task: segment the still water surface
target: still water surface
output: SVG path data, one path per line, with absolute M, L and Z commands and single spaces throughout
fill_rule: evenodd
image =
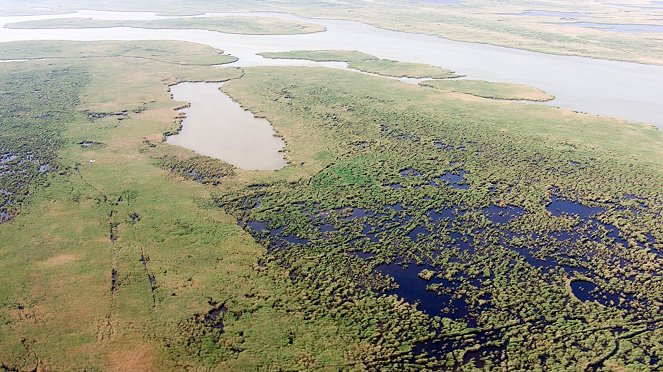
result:
M 250 112 L 245 110 L 228 96 L 220 91 L 221 83 L 181 83 L 171 87 L 171 91 L 174 100 L 190 103 L 190 107 L 182 110 L 186 115 L 179 134 L 168 137 L 168 143 L 185 147 L 203 155 L 217 158 L 243 169 L 252 170 L 274 170 L 282 168 L 286 163 L 280 151 L 284 145 L 282 140 L 274 135 L 274 131 L 270 123 L 265 119 L 257 118 Z

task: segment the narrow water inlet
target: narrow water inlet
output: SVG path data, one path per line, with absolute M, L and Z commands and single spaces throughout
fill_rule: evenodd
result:
M 191 106 L 181 110 L 185 115 L 180 132 L 166 139 L 169 144 L 182 146 L 203 155 L 221 160 L 245 170 L 278 170 L 285 166 L 286 162 L 281 151 L 284 146 L 283 141 L 277 137 L 271 124 L 266 119 L 258 118 L 251 112 L 243 109 L 239 104 L 219 89 L 224 83 L 184 82 L 171 87 L 171 92 L 174 100 L 188 102 Z

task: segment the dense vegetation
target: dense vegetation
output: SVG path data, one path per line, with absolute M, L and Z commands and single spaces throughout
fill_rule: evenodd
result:
M 86 18 L 69 18 L 20 22 L 7 24 L 6 27 L 11 28 L 45 29 L 82 28 L 93 28 L 126 27 L 153 29 L 197 29 L 215 31 L 226 33 L 265 35 L 276 34 L 281 35 L 302 34 L 325 31 L 325 27 L 319 25 L 261 17 L 235 17 L 228 16 L 222 17 L 171 18 L 146 21 L 110 20 L 97 20 Z
M 365 53 L 354 51 L 330 50 L 315 50 L 310 51 L 270 52 L 260 53 L 260 55 L 267 58 L 284 59 L 301 59 L 322 62 L 347 62 L 349 68 L 379 75 L 394 77 L 421 78 L 442 79 L 460 77 L 452 71 L 436 66 L 383 59 Z
M 165 156 L 161 159 L 161 166 L 182 177 L 187 178 L 205 184 L 211 184 L 218 185 L 224 178 L 234 175 L 234 170 L 232 166 L 220 160 L 204 156 L 187 157 L 180 159 L 174 156 Z

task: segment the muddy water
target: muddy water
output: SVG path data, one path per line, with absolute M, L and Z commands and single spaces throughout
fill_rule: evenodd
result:
M 275 132 L 267 120 L 255 117 L 251 112 L 245 110 L 228 96 L 219 90 L 222 84 L 218 83 L 182 83 L 171 87 L 171 92 L 174 100 L 190 103 L 190 107 L 182 110 L 186 116 L 182 124 L 182 128 L 179 134 L 169 137 L 167 142 L 174 145 L 178 145 L 192 150 L 200 154 L 219 159 L 243 169 L 252 170 L 276 170 L 285 166 L 286 162 L 280 152 L 284 145 L 283 141 L 279 138 L 274 136 Z
M 0 28 L 0 41 L 25 40 L 178 40 L 202 43 L 221 49 L 239 58 L 235 65 L 244 66 L 267 65 L 312 65 L 344 68 L 345 64 L 322 64 L 308 61 L 286 60 L 271 60 L 260 57 L 255 53 L 308 49 L 338 49 L 355 50 L 394 60 L 425 63 L 451 69 L 472 79 L 532 85 L 555 96 L 556 100 L 545 104 L 589 113 L 616 117 L 635 122 L 648 123 L 663 127 L 663 66 L 654 66 L 632 63 L 553 55 L 475 43 L 458 42 L 431 36 L 385 30 L 356 22 L 322 19 L 307 19 L 285 14 L 260 12 L 256 13 L 229 13 L 240 16 L 261 16 L 310 22 L 326 26 L 327 32 L 301 35 L 238 35 L 199 30 L 157 30 L 125 28 L 64 30 L 26 30 Z M 63 15 L 59 17 L 85 17 L 97 19 L 153 19 L 164 18 L 151 13 L 81 11 L 75 14 Z M 11 22 L 58 17 L 51 16 L 0 17 L 0 25 Z M 211 13 L 204 16 L 221 16 L 230 14 Z

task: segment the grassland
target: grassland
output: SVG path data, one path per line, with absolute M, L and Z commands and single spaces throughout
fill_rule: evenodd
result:
M 652 64 L 663 64 L 663 40 L 660 33 L 637 33 L 605 31 L 592 28 L 564 25 L 573 20 L 588 22 L 628 24 L 654 24 L 663 14 L 659 7 L 648 1 L 641 1 L 625 4 L 606 0 L 584 3 L 540 0 L 499 2 L 480 0 L 467 0 L 450 5 L 426 1 L 405 2 L 394 0 L 367 0 L 348 2 L 329 0 L 308 1 L 302 0 L 284 1 L 266 1 L 246 0 L 231 3 L 215 2 L 203 0 L 184 3 L 172 0 L 160 2 L 156 5 L 149 1 L 98 1 L 93 4 L 82 0 L 47 0 L 41 2 L 45 13 L 52 13 L 54 8 L 63 11 L 82 9 L 125 10 L 171 12 L 177 14 L 192 14 L 215 11 L 272 11 L 293 13 L 307 17 L 318 17 L 359 21 L 387 29 L 433 35 L 455 40 L 490 44 L 549 53 L 638 62 Z M 25 2 L 9 1 L 5 11 L 16 14 L 36 12 Z M 522 14 L 532 10 L 572 12 L 572 20 L 562 14 L 556 17 Z
M 394 77 L 423 78 L 440 79 L 460 77 L 452 71 L 439 67 L 425 64 L 404 62 L 377 58 L 377 57 L 364 53 L 356 51 L 326 50 L 314 50 L 311 51 L 268 52 L 258 54 L 264 57 L 276 59 L 295 59 L 308 60 L 320 62 L 347 62 L 349 68 L 365 72 L 385 76 Z
M 46 43 L 37 41 L 3 43 L 0 49 L 0 59 L 13 59 L 42 60 L 100 59 L 109 58 L 134 59 L 186 66 L 202 66 L 221 65 L 237 61 L 236 57 L 225 54 L 221 51 L 206 45 L 171 41 L 134 41 L 130 42 L 118 41 L 110 41 L 102 43 L 94 42 L 84 42 L 62 41 L 55 43 Z M 182 45 L 187 45 L 186 49 L 179 48 Z
M 475 80 L 431 80 L 421 82 L 420 85 L 437 89 L 447 92 L 454 92 L 467 94 L 489 99 L 510 100 L 523 100 L 539 102 L 551 101 L 554 97 L 536 88 L 527 85 L 506 83 L 493 83 L 485 81 Z
M 35 187 L 19 215 L 0 226 L 0 293 L 0 362 L 9 369 L 99 369 L 103 370 L 250 369 L 459 369 L 513 370 L 660 369 L 661 340 L 663 227 L 660 220 L 663 206 L 663 134 L 656 129 L 545 106 L 496 102 L 346 71 L 318 68 L 211 68 L 222 53 L 181 42 L 167 45 L 182 59 L 177 63 L 110 55 L 117 44 L 29 43 L 31 62 L 1 64 L 0 77 L 28 82 L 17 86 L 39 98 L 61 85 L 70 105 L 47 106 L 34 99 L 25 110 L 64 111 L 55 152 L 58 171 L 44 174 L 49 187 Z M 222 89 L 256 115 L 266 117 L 285 140 L 290 165 L 277 172 L 245 171 L 162 142 L 164 133 L 178 130 L 178 103 L 171 100 L 166 86 L 181 81 L 226 81 Z M 573 291 L 572 282 L 589 279 L 598 288 L 590 301 Z M 0 55 L 18 60 L 25 51 L 19 43 L 1 46 Z M 66 68 L 69 74 L 55 74 L 53 79 L 28 79 Z M 74 57 L 37 60 L 58 50 Z M 31 120 L 12 131 L 30 130 Z M 136 54 L 151 52 L 142 44 Z M 210 66 L 191 62 L 208 59 Z
M 133 21 L 125 20 L 121 21 L 97 20 L 86 18 L 68 18 L 20 22 L 8 24 L 4 27 L 11 28 L 47 29 L 129 27 L 151 29 L 195 29 L 237 34 L 268 35 L 283 35 L 304 34 L 325 31 L 325 27 L 316 24 L 290 21 L 264 17 L 237 17 L 228 16 L 224 17 L 208 17 L 174 18 L 145 21 Z

